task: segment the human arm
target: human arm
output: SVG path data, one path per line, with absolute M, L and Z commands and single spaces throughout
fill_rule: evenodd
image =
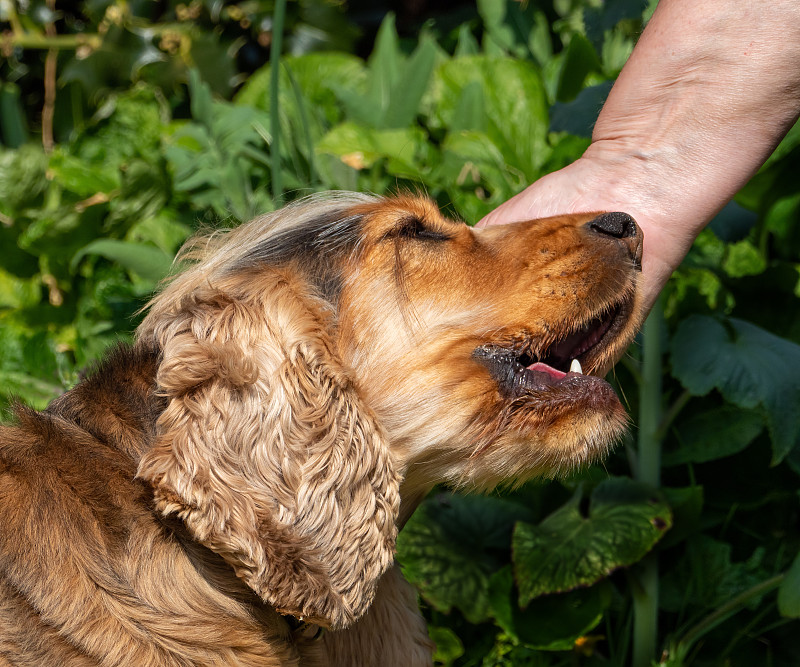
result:
M 612 90 L 595 125 L 591 145 L 577 162 L 544 177 L 485 217 L 479 225 L 497 224 L 578 211 L 620 210 L 632 214 L 644 231 L 643 281 L 647 308 L 653 304 L 672 271 L 679 265 L 697 234 L 755 173 L 800 114 L 800 3 L 795 0 L 703 0 L 662 0 Z

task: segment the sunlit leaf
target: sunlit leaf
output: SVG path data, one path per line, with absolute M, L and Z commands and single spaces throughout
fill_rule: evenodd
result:
M 767 266 L 766 260 L 762 252 L 747 240 L 742 240 L 728 245 L 726 258 L 723 263 L 723 268 L 728 275 L 735 278 L 746 276 L 757 275 L 763 272 Z
M 93 254 L 102 256 L 118 263 L 153 283 L 157 282 L 167 275 L 172 265 L 172 257 L 159 248 L 147 245 L 111 239 L 98 239 L 81 249 L 72 259 L 73 269 L 84 256 Z
M 449 667 L 453 662 L 464 654 L 464 648 L 463 644 L 456 634 L 450 629 L 446 627 L 436 626 L 428 626 L 428 632 L 429 636 L 434 643 L 436 647 L 433 657 L 434 663 L 443 667 Z
M 463 118 L 463 90 L 469 86 L 478 86 L 483 92 L 486 134 L 499 149 L 509 165 L 524 175 L 527 185 L 539 175 L 539 168 L 549 157 L 547 138 L 549 127 L 546 92 L 538 71 L 530 64 L 508 58 L 491 58 L 484 56 L 470 56 L 443 62 L 437 69 L 433 79 L 431 93 L 432 119 L 439 127 L 450 128 L 456 114 Z
M 424 501 L 398 536 L 398 559 L 407 578 L 418 587 L 423 597 L 436 609 L 447 613 L 455 605 L 470 622 L 476 623 L 486 619 L 489 613 L 490 576 L 507 561 L 512 527 L 516 521 L 529 516 L 525 509 L 514 503 L 494 498 L 441 494 Z
M 392 159 L 398 164 L 403 164 L 409 172 L 414 172 L 415 156 L 422 146 L 425 138 L 420 130 L 412 128 L 379 130 L 348 122 L 335 127 L 320 140 L 316 148 L 320 152 L 339 156 L 344 163 L 356 169 L 367 169 L 381 159 Z
M 513 540 L 513 558 L 515 574 L 520 593 L 520 604 L 523 608 L 533 599 L 546 594 L 568 591 L 593 584 L 617 569 L 635 563 L 651 550 L 672 523 L 671 512 L 663 499 L 649 487 L 625 478 L 615 478 L 602 483 L 592 492 L 587 515 L 581 513 L 580 491 L 566 504 L 537 525 L 519 523 L 515 528 Z

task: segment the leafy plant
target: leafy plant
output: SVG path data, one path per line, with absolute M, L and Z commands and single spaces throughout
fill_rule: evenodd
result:
M 592 123 L 654 2 L 576 0 L 524 3 L 508 0 L 481 0 L 464 8 L 464 22 L 453 28 L 443 17 L 427 22 L 413 39 L 403 37 L 401 21 L 385 17 L 368 59 L 346 52 L 315 52 L 320 44 L 347 50 L 355 43 L 347 16 L 323 2 L 288 3 L 285 28 L 289 50 L 261 69 L 243 64 L 245 47 L 265 60 L 274 4 L 167 4 L 149 18 L 141 4 L 85 3 L 56 17 L 44 2 L 24 14 L 2 3 L 0 17 L 11 31 L 10 56 L 0 69 L 0 245 L 0 390 L 4 404 L 17 395 L 39 407 L 69 386 L 109 343 L 128 336 L 150 291 L 169 270 L 177 247 L 198 224 L 236 223 L 310 191 L 341 188 L 380 192 L 406 187 L 423 191 L 472 223 L 533 180 L 576 159 L 588 144 Z M 660 306 L 612 378 L 636 419 L 635 435 L 603 464 L 572 478 L 476 498 L 439 490 L 425 501 L 400 534 L 398 556 L 407 577 L 418 587 L 440 665 L 708 665 L 799 664 L 796 619 L 800 617 L 800 495 L 800 421 L 797 415 L 800 357 L 800 124 L 787 136 L 764 167 L 701 236 L 666 289 Z M 46 79 L 43 67 L 49 49 L 56 49 L 59 82 L 52 144 L 34 145 Z M 245 43 L 235 60 L 228 52 L 242 36 Z M 256 69 L 233 94 L 242 73 Z

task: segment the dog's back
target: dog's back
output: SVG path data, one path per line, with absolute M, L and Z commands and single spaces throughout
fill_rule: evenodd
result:
M 180 524 L 168 524 L 154 513 L 150 484 L 135 478 L 140 454 L 154 439 L 154 423 L 163 406 L 155 391 L 156 354 L 119 347 L 98 370 L 42 412 L 18 407 L 16 424 L 0 428 L 0 665 L 6 657 L 15 665 L 187 665 L 210 664 L 288 664 L 293 657 L 264 641 L 271 627 L 277 640 L 283 626 L 274 612 L 260 607 L 256 598 L 214 554 L 182 536 Z

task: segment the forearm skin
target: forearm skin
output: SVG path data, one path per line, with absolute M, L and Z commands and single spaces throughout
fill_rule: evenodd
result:
M 796 0 L 754 1 L 728 0 L 662 0 L 613 88 L 595 126 L 591 145 L 581 159 L 561 171 L 545 177 L 486 217 L 480 224 L 492 224 L 575 211 L 622 210 L 634 215 L 645 232 L 644 277 L 647 302 L 652 304 L 672 271 L 677 267 L 697 234 L 760 167 L 800 114 L 800 3 Z

